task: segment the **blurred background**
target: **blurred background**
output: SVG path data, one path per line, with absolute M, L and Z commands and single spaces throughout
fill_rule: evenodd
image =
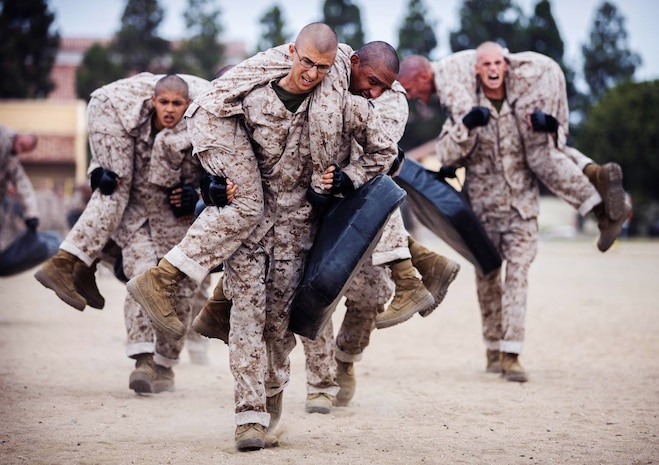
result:
M 386 40 L 396 48 L 401 58 L 416 53 L 436 60 L 456 51 L 474 48 L 484 40 L 495 40 L 514 52 L 532 50 L 549 56 L 560 63 L 566 75 L 571 116 L 570 143 L 600 163 L 615 161 L 623 167 L 625 188 L 635 209 L 623 232 L 624 236 L 659 237 L 659 134 L 659 58 L 653 21 L 659 14 L 659 3 L 652 0 L 601 1 L 545 0 L 337 0 L 295 1 L 253 0 L 247 3 L 222 0 L 109 0 L 102 2 L 82 2 L 75 0 L 0 0 L 0 123 L 16 129 L 36 132 L 41 140 L 36 150 L 21 157 L 22 163 L 43 200 L 42 229 L 58 229 L 62 234 L 84 204 L 87 166 L 89 158 L 85 122 L 86 102 L 94 88 L 141 71 L 189 73 L 210 79 L 221 66 L 236 63 L 258 51 L 290 41 L 301 27 L 312 21 L 325 21 L 337 30 L 340 40 L 356 48 L 371 40 Z M 432 142 L 446 117 L 438 101 L 426 107 L 410 101 L 410 116 L 401 146 L 414 158 L 432 160 Z M 544 190 L 541 222 L 550 223 L 553 233 L 567 236 L 589 234 L 589 224 Z M 414 219 L 407 217 L 408 227 L 414 228 Z

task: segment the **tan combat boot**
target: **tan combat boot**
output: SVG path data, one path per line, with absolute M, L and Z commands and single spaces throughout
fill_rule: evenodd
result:
M 213 292 L 213 296 L 206 302 L 199 313 L 193 321 L 192 327 L 195 331 L 203 336 L 210 338 L 216 338 L 221 340 L 228 345 L 228 339 L 230 327 L 230 313 L 232 302 L 226 298 L 223 292 L 222 280 L 220 279 Z
M 623 215 L 617 220 L 611 220 L 607 214 L 603 203 L 601 203 L 596 206 L 592 210 L 596 218 L 598 227 L 600 234 L 597 244 L 598 249 L 602 252 L 606 252 L 612 245 L 619 236 L 621 232 L 623 223 L 629 215 L 631 211 L 631 207 L 629 205 L 625 204 L 623 208 Z
M 34 276 L 41 284 L 50 289 L 52 289 L 61 300 L 80 311 L 83 311 L 87 303 L 84 297 L 77 292 L 74 283 L 74 267 L 82 261 L 72 254 L 61 249 L 59 249 L 57 253 L 46 261 L 42 267 L 36 272 Z
M 305 404 L 305 412 L 311 413 L 330 414 L 332 405 L 335 401 L 335 397 L 329 394 L 325 393 L 312 393 L 307 395 L 307 398 Z
M 619 164 L 615 163 L 607 163 L 604 165 L 599 165 L 591 163 L 584 168 L 583 172 L 599 193 L 604 203 L 604 207 L 606 214 L 611 221 L 616 222 L 622 218 L 626 218 L 629 214 L 625 210 L 625 194 L 622 182 L 623 177 L 622 170 Z
M 487 349 L 486 352 L 487 365 L 486 366 L 486 372 L 491 373 L 496 373 L 498 374 L 502 372 L 501 366 L 500 351 Z
M 434 306 L 420 312 L 421 317 L 426 317 L 431 314 L 434 309 L 441 304 L 445 297 L 449 286 L 457 276 L 460 269 L 459 264 L 428 249 L 416 241 L 410 236 L 408 236 L 408 244 L 411 255 L 412 264 L 421 274 L 423 283 L 432 295 L 435 301 Z
M 73 279 L 75 287 L 78 293 L 84 297 L 88 305 L 97 309 L 103 309 L 105 304 L 105 298 L 101 295 L 96 283 L 95 274 L 99 260 L 95 260 L 90 268 L 82 262 L 76 263 L 73 270 Z
M 135 368 L 131 373 L 129 379 L 129 388 L 140 394 L 154 392 L 153 383 L 156 378 L 155 364 L 153 360 L 153 354 L 149 353 L 135 355 Z
M 144 309 L 147 315 L 156 328 L 176 339 L 180 339 L 185 334 L 185 327 L 177 317 L 175 305 L 175 296 L 178 283 L 187 276 L 163 258 L 159 262 L 157 267 L 152 268 L 130 280 L 126 285 L 127 289 L 132 296 Z
M 240 451 L 250 451 L 262 449 L 265 447 L 265 432 L 266 428 L 262 425 L 258 423 L 247 423 L 236 427 L 235 438 L 236 448 Z
M 174 382 L 175 376 L 172 368 L 156 364 L 155 367 L 156 378 L 153 382 L 153 392 L 158 393 L 166 391 L 173 392 L 175 391 L 175 384 Z
M 518 382 L 527 382 L 528 378 L 526 372 L 519 362 L 518 358 L 518 354 L 512 353 L 500 352 L 501 366 L 501 371 L 506 380 Z
M 281 418 L 282 411 L 283 405 L 283 390 L 278 393 L 274 395 L 266 398 L 266 410 L 270 415 L 270 420 L 266 431 L 270 432 L 274 430 L 278 424 Z
M 389 327 L 404 322 L 410 318 L 416 313 L 427 309 L 433 306 L 434 302 L 434 298 L 418 277 L 410 259 L 400 261 L 396 262 L 391 265 L 392 277 L 395 284 L 395 293 L 394 298 L 386 310 L 376 316 L 376 328 L 380 329 Z
M 337 382 L 340 387 L 334 402 L 334 405 L 339 406 L 347 406 L 353 397 L 356 389 L 356 381 L 354 371 L 354 366 L 353 362 L 343 362 L 337 359 Z

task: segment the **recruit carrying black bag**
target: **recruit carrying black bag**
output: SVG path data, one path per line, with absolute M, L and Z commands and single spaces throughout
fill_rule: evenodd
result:
M 6 277 L 23 272 L 40 264 L 56 253 L 61 242 L 61 238 L 57 233 L 51 232 L 39 232 L 30 230 L 26 230 L 13 241 L 5 250 L 0 253 L 0 276 Z
M 314 340 L 329 320 L 345 291 L 364 260 L 369 259 L 390 216 L 405 198 L 405 193 L 389 176 L 379 175 L 337 202 L 323 218 L 308 257 L 304 275 L 293 299 L 289 329 L 295 333 Z
M 496 249 L 462 193 L 456 190 L 436 172 L 427 169 L 417 162 L 406 158 L 400 173 L 394 179 L 407 193 L 406 201 L 415 215 L 425 227 L 429 229 L 470 262 L 484 274 L 488 273 L 500 267 L 502 262 Z

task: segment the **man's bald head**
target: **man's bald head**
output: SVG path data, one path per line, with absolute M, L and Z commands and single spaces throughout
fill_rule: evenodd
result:
M 408 100 L 413 100 L 417 99 L 427 104 L 432 96 L 436 91 L 434 81 L 434 75 L 430 61 L 426 58 L 420 55 L 412 55 L 403 59 L 401 63 L 397 79 L 406 91 Z
M 336 33 L 331 27 L 324 23 L 316 22 L 307 25 L 301 29 L 295 41 L 295 47 L 302 48 L 310 47 L 321 54 L 336 52 L 338 45 L 338 38 Z

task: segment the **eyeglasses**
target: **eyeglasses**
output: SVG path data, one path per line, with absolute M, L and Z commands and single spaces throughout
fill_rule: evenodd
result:
M 305 69 L 311 69 L 314 67 L 316 67 L 319 74 L 328 74 L 330 71 L 331 65 L 322 64 L 318 64 L 305 57 L 301 57 L 298 52 L 294 46 L 295 53 L 298 57 L 301 64 Z

